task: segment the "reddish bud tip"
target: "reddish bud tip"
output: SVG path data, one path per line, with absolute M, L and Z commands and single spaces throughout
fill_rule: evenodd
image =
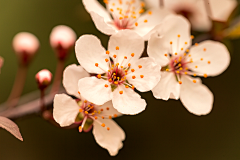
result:
M 46 69 L 44 69 L 40 71 L 36 74 L 35 78 L 38 84 L 39 89 L 41 89 L 41 90 L 46 88 L 47 87 L 48 87 L 51 82 L 52 78 L 52 75 L 50 71 Z

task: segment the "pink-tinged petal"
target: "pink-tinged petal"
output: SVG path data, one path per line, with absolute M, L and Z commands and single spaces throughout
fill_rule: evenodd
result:
M 215 76 L 220 74 L 226 70 L 230 63 L 230 54 L 226 46 L 219 42 L 211 41 L 212 40 L 208 40 L 198 44 L 197 46 L 193 46 L 190 50 L 190 55 L 192 56 L 188 58 L 191 60 L 191 58 L 193 62 L 188 64 L 188 66 L 192 71 L 197 73 L 197 74 L 202 76 L 207 73 L 207 76 Z
M 106 62 L 105 61 L 106 58 L 109 58 L 107 54 L 106 55 L 106 50 L 102 46 L 100 41 L 96 36 L 90 35 L 83 35 L 77 40 L 75 48 L 76 54 L 78 61 L 85 70 L 90 73 L 94 73 L 101 74 L 108 70 L 108 66 Z M 98 65 L 98 67 L 96 67 L 96 62 Z
M 108 101 L 111 100 L 111 87 L 107 80 L 99 79 L 95 77 L 87 77 L 80 79 L 78 82 L 79 91 L 81 95 L 82 96 L 90 102 L 91 102 L 98 105 L 102 105 Z M 107 83 L 108 87 L 105 87 L 105 86 Z
M 134 28 L 134 31 L 138 33 L 138 34 L 144 38 L 144 40 L 148 40 L 150 36 L 151 32 L 150 32 L 154 27 L 162 22 L 165 17 L 173 13 L 169 10 L 164 8 L 154 8 L 156 9 L 151 9 L 147 11 L 142 15 L 141 15 L 137 21 L 138 25 L 138 26 Z M 148 13 L 150 12 L 151 14 Z
M 110 54 L 114 61 L 119 63 L 120 65 L 127 66 L 128 63 L 131 63 L 137 60 L 141 56 L 144 49 L 144 39 L 137 34 L 136 32 L 129 30 L 122 30 L 117 33 L 111 36 L 109 41 L 108 48 L 110 52 Z M 115 55 L 118 57 L 114 58 L 113 59 L 113 55 Z M 132 53 L 134 53 L 134 57 L 131 56 Z M 127 58 L 128 59 L 124 59 L 125 55 Z
M 18 127 L 14 122 L 9 119 L 5 117 L 0 116 L 0 127 L 7 130 L 9 132 L 17 138 L 22 141 L 23 141 L 23 139 L 20 132 Z
M 237 6 L 237 1 L 235 0 L 221 0 L 221 2 L 218 0 L 209 0 L 209 2 L 211 9 L 212 13 L 212 17 L 214 20 L 223 21 L 227 21 L 227 19 L 228 19 L 230 15 Z
M 144 92 L 148 91 L 152 89 L 156 86 L 160 79 L 160 73 L 161 67 L 157 64 L 153 58 L 145 57 L 147 58 L 141 58 L 131 65 L 130 69 L 127 76 L 126 77 L 129 83 L 135 86 L 136 89 L 142 92 Z M 136 71 L 132 72 L 131 73 L 131 69 L 133 69 Z M 133 79 L 132 76 L 133 76 L 137 77 Z
M 147 105 L 145 100 L 140 98 L 142 97 L 134 91 L 134 90 L 129 87 L 130 88 L 125 88 L 125 86 L 123 85 L 119 85 L 117 89 L 114 90 L 113 95 L 112 101 L 113 103 L 113 107 L 119 111 L 117 112 L 123 113 L 121 114 L 126 114 L 133 115 L 137 114 L 145 110 L 146 106 Z M 122 94 L 120 94 L 120 91 L 122 91 Z
M 76 101 L 69 96 L 65 94 L 56 94 L 54 98 L 53 109 L 53 116 L 56 122 L 62 127 L 68 126 L 74 123 L 77 115 L 79 112 L 79 107 Z
M 146 6 L 149 8 L 156 8 L 160 7 L 160 1 L 158 0 L 145 0 Z
M 155 98 L 159 99 L 168 100 L 169 98 L 174 99 L 179 99 L 180 91 L 180 84 L 177 82 L 175 74 L 172 72 L 162 72 L 160 81 L 159 82 L 156 86 L 156 87 L 152 89 L 153 94 Z
M 101 16 L 99 14 L 95 12 L 90 12 L 90 14 L 97 29 L 103 33 L 107 35 L 111 35 L 117 32 L 117 31 L 116 27 L 114 27 L 112 19 L 111 21 L 107 21 Z
M 86 10 L 90 13 L 90 12 L 94 12 L 98 14 L 100 16 L 106 20 L 104 21 L 111 21 L 111 17 L 107 10 L 96 0 L 82 0 L 82 2 Z
M 125 133 L 122 129 L 117 123 L 110 119 L 101 119 L 101 123 L 105 123 L 105 127 L 102 127 L 98 122 L 94 121 L 93 128 L 93 134 L 97 143 L 102 147 L 108 150 L 109 154 L 112 156 L 113 156 L 117 155 L 118 151 L 122 148 L 123 144 L 122 142 L 125 138 Z M 108 130 L 107 131 L 107 126 L 110 129 Z
M 212 110 L 214 98 L 212 92 L 204 85 L 202 83 L 200 79 L 201 78 L 193 78 L 189 76 L 184 75 L 181 79 L 182 81 L 180 97 L 180 99 L 182 103 L 188 111 L 196 115 L 204 115 L 208 114 Z
M 149 41 L 148 50 L 148 56 L 154 58 L 159 65 L 164 66 L 169 62 L 165 54 L 173 53 L 171 54 L 175 55 L 175 53 L 176 53 L 180 54 L 181 48 L 186 49 L 191 45 L 190 30 L 190 25 L 186 18 L 179 16 L 169 15 L 171 16 L 166 17 L 162 24 L 155 27 L 155 31 L 151 36 Z
M 63 85 L 67 92 L 69 94 L 79 98 L 80 97 L 78 91 L 78 83 L 79 79 L 91 76 L 80 66 L 75 65 L 77 64 L 73 64 L 66 67 L 63 73 Z
M 113 119 L 117 114 L 117 116 L 121 116 L 122 114 L 117 111 L 113 106 L 112 101 L 109 101 L 103 104 L 103 105 L 99 107 L 99 110 L 103 109 L 103 110 L 100 114 L 99 116 L 103 115 L 106 116 L 111 116 Z

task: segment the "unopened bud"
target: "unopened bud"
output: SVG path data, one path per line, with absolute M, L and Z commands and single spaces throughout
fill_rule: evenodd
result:
M 37 51 L 39 47 L 39 42 L 37 38 L 37 37 L 30 33 L 26 32 L 21 32 L 17 34 L 16 34 L 14 38 L 13 39 L 13 48 L 15 52 L 18 57 L 21 64 L 27 65 L 30 61 Z
M 1 69 L 3 65 L 4 61 L 4 60 L 1 56 L 0 58 L 0 72 L 1 74 Z
M 70 52 L 74 45 L 76 40 L 76 35 L 74 31 L 69 27 L 64 25 L 60 25 L 53 28 L 51 33 L 50 36 L 50 43 L 52 47 L 56 52 L 57 53 L 57 57 L 62 60 L 66 58 L 69 52 Z
M 38 84 L 39 89 L 42 89 L 40 90 L 44 89 L 50 85 L 52 79 L 52 75 L 50 71 L 46 69 L 44 69 L 40 71 L 36 74 L 35 78 Z

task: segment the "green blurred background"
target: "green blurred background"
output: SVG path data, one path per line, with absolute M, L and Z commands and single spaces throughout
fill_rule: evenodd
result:
M 5 130 L 0 130 L 0 160 L 54 160 L 93 159 L 151 159 L 174 160 L 240 160 L 240 104 L 239 91 L 240 87 L 239 82 L 240 40 L 232 41 L 233 51 L 231 65 L 222 75 L 212 78 L 203 79 L 203 83 L 207 85 L 214 94 L 215 98 L 214 106 L 212 112 L 206 116 L 199 117 L 189 113 L 182 105 L 180 101 L 171 100 L 167 102 L 154 99 L 151 92 L 141 94 L 146 100 L 148 104 L 146 111 L 136 116 L 126 116 L 115 119 L 118 123 L 126 132 L 126 139 L 124 142 L 124 146 L 116 157 L 110 157 L 107 150 L 101 148 L 95 141 L 91 132 L 87 133 L 79 133 L 77 129 L 67 130 L 55 127 L 40 117 L 36 116 L 32 116 L 22 119 L 16 121 L 20 128 L 24 141 L 20 142 Z M 12 39 L 17 32 L 25 31 L 33 33 L 39 38 L 41 45 L 40 49 L 32 64 L 29 69 L 26 84 L 24 88 L 24 93 L 28 93 L 37 89 L 34 76 L 41 69 L 48 68 L 54 75 L 56 64 L 56 58 L 49 44 L 49 35 L 53 27 L 60 24 L 67 25 L 74 29 L 78 36 L 85 34 L 93 34 L 98 36 L 101 40 L 104 46 L 107 46 L 108 37 L 97 31 L 89 15 L 82 6 L 81 0 L 0 0 L 0 54 L 5 60 L 0 77 L 0 102 L 4 102 L 7 98 L 11 90 L 17 68 L 17 60 L 11 46 Z M 72 53 L 66 64 L 77 63 L 74 53 Z

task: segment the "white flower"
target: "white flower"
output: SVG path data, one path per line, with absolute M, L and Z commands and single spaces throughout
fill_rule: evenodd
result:
M 148 40 L 150 33 L 148 33 L 168 15 L 172 13 L 165 9 L 156 8 L 145 12 L 144 9 L 145 4 L 139 0 L 131 0 L 133 1 L 125 0 L 105 0 L 107 10 L 96 0 L 83 0 L 83 3 L 86 9 L 90 14 L 98 30 L 105 34 L 110 35 L 116 33 L 120 30 L 127 29 L 133 30 L 136 32 L 146 40 Z
M 212 25 L 212 23 L 209 18 L 208 16 L 207 9 L 204 3 L 205 0 L 163 0 L 164 2 L 164 8 L 166 8 L 178 14 L 181 14 L 187 18 L 191 22 L 193 29 L 200 30 L 210 30 Z M 225 22 L 236 7 L 237 5 L 237 1 L 235 0 L 208 0 L 211 11 L 212 17 L 210 17 L 214 20 L 221 21 Z M 147 5 L 150 7 L 159 7 L 160 5 L 160 0 L 145 0 Z
M 65 94 L 56 94 L 54 99 L 54 103 L 53 116 L 57 123 L 58 123 L 63 127 L 68 126 L 74 123 L 78 123 L 82 125 L 79 128 L 79 132 L 85 131 L 86 132 L 90 131 L 93 127 L 93 134 L 97 143 L 102 147 L 108 150 L 111 156 L 115 156 L 118 152 L 118 150 L 122 148 L 123 144 L 122 142 L 125 138 L 125 134 L 123 130 L 111 119 L 120 115 L 112 106 L 112 102 L 110 101 L 101 106 L 96 105 L 85 100 L 78 92 L 78 80 L 84 77 L 88 77 L 89 75 L 81 66 L 77 66 L 73 64 L 67 67 L 64 72 L 63 79 L 63 84 L 65 88 L 68 93 L 75 96 L 80 99 L 74 100 L 69 96 Z
M 101 45 L 101 43 L 98 38 L 92 35 L 83 35 L 77 40 L 75 48 L 76 52 L 76 56 L 80 64 L 89 72 L 99 74 L 97 77 L 86 77 L 79 80 L 79 90 L 82 96 L 88 100 L 96 104 L 101 105 L 112 99 L 113 105 L 115 109 L 124 114 L 136 114 L 142 112 L 146 106 L 146 102 L 134 91 L 134 87 L 140 91 L 145 92 L 154 88 L 160 79 L 160 66 L 155 63 L 154 59 L 148 57 L 146 58 L 140 58 L 141 55 L 144 48 L 144 39 L 134 32 L 129 30 L 122 30 L 110 37 L 107 52 Z
M 155 58 L 157 63 L 163 67 L 162 72 L 162 77 L 160 81 L 152 91 L 154 96 L 157 98 L 167 100 L 170 98 L 175 99 L 180 99 L 189 112 L 198 115 L 202 115 L 207 114 L 211 111 L 213 102 L 213 95 L 207 87 L 201 83 L 201 78 L 195 78 L 195 76 L 214 76 L 221 74 L 228 66 L 230 62 L 230 57 L 227 48 L 221 43 L 208 40 L 195 45 L 188 49 L 191 45 L 190 30 L 190 24 L 183 16 L 172 16 L 167 18 L 163 26 L 159 26 L 159 30 L 154 34 L 151 35 L 149 42 L 148 51 L 149 57 Z

